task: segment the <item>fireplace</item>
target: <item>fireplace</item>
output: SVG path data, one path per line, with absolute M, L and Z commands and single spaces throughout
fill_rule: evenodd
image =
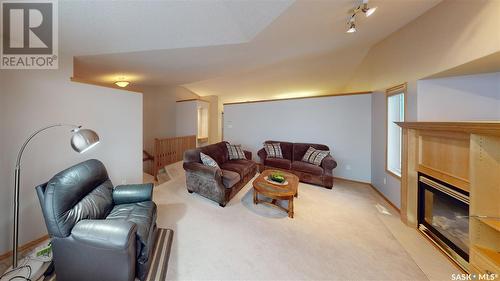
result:
M 462 268 L 466 269 L 469 261 L 469 193 L 446 183 L 419 172 L 418 177 L 418 228 Z

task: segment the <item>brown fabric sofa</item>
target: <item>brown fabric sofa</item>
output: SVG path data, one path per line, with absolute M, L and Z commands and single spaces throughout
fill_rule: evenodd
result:
M 267 141 L 264 143 L 280 143 L 281 151 L 282 149 L 283 158 L 268 158 L 264 148 L 258 151 L 258 155 L 260 158 L 260 163 L 259 168 L 261 172 L 266 169 L 275 169 L 288 171 L 298 176 L 301 181 L 307 183 L 318 185 L 331 189 L 333 186 L 333 169 L 338 165 L 334 158 L 330 155 L 324 158 L 320 166 L 315 165 L 301 161 L 302 157 L 308 149 L 310 147 L 321 150 L 330 150 L 328 146 L 320 144 L 300 143 L 294 143 L 279 141 Z
M 187 189 L 190 193 L 195 192 L 218 203 L 223 208 L 230 200 L 233 197 L 254 177 L 257 171 L 257 164 L 252 159 L 252 153 L 244 150 L 247 160 L 229 160 L 228 150 L 226 146 L 227 142 L 220 142 L 211 145 L 189 150 L 184 153 L 184 161 L 183 166 L 186 172 L 186 179 Z M 212 157 L 218 164 L 221 169 L 210 167 L 203 164 L 200 158 L 200 152 Z

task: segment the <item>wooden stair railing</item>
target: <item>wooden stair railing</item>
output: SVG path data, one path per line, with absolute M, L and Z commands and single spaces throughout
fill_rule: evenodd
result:
M 157 180 L 158 171 L 163 168 L 167 165 L 183 160 L 183 156 L 185 151 L 191 149 L 196 148 L 196 136 L 185 136 L 169 138 L 159 139 L 155 139 L 154 153 L 153 175 Z
M 154 174 L 154 157 L 149 153 L 145 150 L 143 150 L 143 169 L 145 173 L 152 175 Z
M 143 152 L 143 161 L 149 161 L 154 160 L 154 157 L 146 151 L 144 149 Z

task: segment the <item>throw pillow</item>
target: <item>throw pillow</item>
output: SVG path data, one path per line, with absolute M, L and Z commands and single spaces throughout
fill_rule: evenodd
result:
M 246 159 L 243 149 L 242 150 L 241 145 L 236 145 L 226 144 L 227 146 L 228 151 L 229 155 L 229 159 L 232 160 L 242 159 Z
M 217 163 L 214 159 L 207 155 L 201 152 L 200 151 L 200 156 L 201 160 L 204 165 L 220 169 L 219 165 Z
M 281 148 L 280 143 L 264 143 L 264 148 L 267 154 L 267 157 L 272 158 L 283 158 L 282 152 Z
M 309 147 L 309 148 L 304 155 L 302 159 L 303 162 L 311 163 L 312 164 L 319 166 L 324 158 L 329 155 L 330 152 L 328 150 L 324 151 L 322 150 L 318 150 L 312 147 Z

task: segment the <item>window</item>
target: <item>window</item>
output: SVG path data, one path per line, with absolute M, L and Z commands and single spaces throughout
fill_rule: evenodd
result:
M 387 139 L 386 147 L 387 145 L 386 154 L 386 170 L 390 173 L 398 177 L 401 177 L 401 167 L 402 157 L 401 153 L 402 149 L 402 128 L 393 122 L 401 122 L 405 120 L 405 104 L 406 84 L 404 84 L 388 89 L 386 93 L 387 97 L 387 127 L 386 135 Z

